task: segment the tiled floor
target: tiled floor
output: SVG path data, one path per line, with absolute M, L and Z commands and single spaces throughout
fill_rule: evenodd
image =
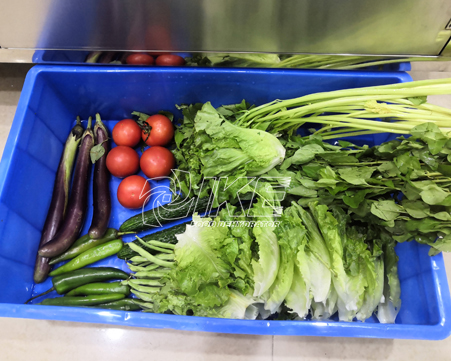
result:
M 352 360 L 451 360 L 451 338 L 439 342 L 423 341 L 366 339 L 354 339 L 311 337 L 284 337 L 231 335 L 163 330 L 133 328 L 62 322 L 0 318 L 0 360 L 21 360 L 25 359 L 49 361 L 54 360 L 81 360 L 85 361 L 96 360 L 206 360 L 210 361 L 223 360 L 231 361 L 238 360 Z M 0 156 L 11 125 L 25 75 L 30 65 L 12 65 L 0 64 Z M 416 80 L 451 76 L 451 63 L 440 63 L 438 66 L 422 63 L 413 65 L 412 77 Z M 434 102 L 451 108 L 451 97 L 435 97 Z M 451 253 L 444 256 L 449 275 L 451 273 Z

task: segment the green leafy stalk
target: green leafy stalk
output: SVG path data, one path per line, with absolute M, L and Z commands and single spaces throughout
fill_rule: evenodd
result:
M 261 124 L 265 124 L 265 128 L 274 134 L 283 131 L 291 133 L 305 123 L 317 123 L 324 124 L 328 130 L 321 132 L 330 139 L 345 136 L 348 131 L 352 132 L 356 130 L 408 134 L 416 126 L 421 123 L 428 122 L 434 123 L 446 134 L 451 130 L 451 113 L 447 109 L 426 103 L 427 95 L 451 94 L 451 79 L 438 79 L 354 89 L 348 89 L 312 94 L 297 98 L 285 100 L 279 100 L 246 110 L 237 116 L 237 124 L 247 127 L 258 128 Z M 332 136 L 326 131 L 334 131 L 334 127 L 340 130 Z M 373 118 L 382 119 L 383 122 L 372 120 Z

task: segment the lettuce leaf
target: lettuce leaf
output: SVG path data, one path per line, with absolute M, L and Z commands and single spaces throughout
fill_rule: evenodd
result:
M 258 176 L 267 172 L 283 161 L 285 154 L 285 149 L 276 136 L 261 130 L 244 128 L 233 123 L 233 112 L 239 112 L 247 105 L 225 106 L 216 109 L 209 103 L 178 107 L 183 111 L 184 116 L 181 126 L 176 128 L 175 137 L 177 148 L 173 152 L 178 166 L 171 178 L 171 189 L 175 194 L 178 190 L 186 197 L 198 196 L 203 197 L 209 196 L 213 190 L 214 194 L 213 208 L 226 201 L 233 204 L 238 202 L 239 194 L 252 194 L 256 184 L 249 186 L 249 181 L 246 177 Z M 209 176 L 214 179 L 204 179 Z
M 257 225 L 253 228 L 253 235 L 258 246 L 257 256 L 252 259 L 252 265 L 254 276 L 254 297 L 262 297 L 270 288 L 276 279 L 280 263 L 280 252 L 277 237 L 274 231 L 275 227 L 267 224 Z M 273 222 L 275 208 L 274 193 L 271 185 L 266 183 L 265 188 L 261 189 L 261 196 L 253 206 L 250 212 L 256 221 L 265 222 Z
M 248 176 L 254 176 L 264 174 L 283 161 L 285 154 L 285 149 L 277 138 L 273 135 L 264 131 L 254 129 L 242 128 L 227 121 L 208 101 L 197 114 L 195 120 L 195 130 L 198 132 L 204 131 L 207 135 L 211 137 L 211 143 L 202 145 L 204 150 L 212 150 L 201 157 L 201 160 L 204 166 L 203 173 L 206 177 L 223 175 L 227 172 L 240 168 L 245 169 Z
M 305 210 L 301 207 L 297 205 L 292 205 L 296 207 L 303 222 L 307 230 L 306 261 L 310 271 L 311 290 L 314 302 L 324 303 L 326 302 L 331 286 L 331 263 L 328 249 L 324 240 L 320 233 L 316 224 L 310 213 Z
M 196 225 L 187 225 L 184 233 L 176 235 L 178 241 L 174 250 L 177 267 L 173 273 L 174 279 L 180 288 L 180 290 L 190 296 L 194 296 L 201 291 L 201 286 L 214 282 L 222 282 L 227 285 L 232 269 L 225 253 L 221 251 L 225 244 L 227 237 L 228 231 L 227 227 L 213 226 L 204 227 Z M 210 218 L 201 219 L 196 213 L 193 217 L 193 222 L 210 221 Z
M 293 250 L 287 242 L 279 242 L 280 250 L 280 263 L 279 268 L 277 272 L 277 276 L 274 282 L 271 286 L 269 291 L 270 298 L 265 302 L 265 309 L 269 310 L 272 314 L 273 313 L 277 312 L 279 308 L 285 299 L 289 292 L 292 285 L 293 280 L 294 268 L 294 263 Z
M 307 240 L 306 231 L 298 212 L 296 206 L 292 206 L 285 209 L 282 215 L 280 224 L 276 231 L 278 238 L 284 240 L 283 242 L 291 245 L 289 250 L 285 245 L 282 251 L 292 258 L 293 268 L 292 282 L 285 297 L 286 306 L 288 307 L 301 318 L 305 318 L 308 314 L 312 298 L 310 291 L 311 286 L 310 279 L 310 271 L 307 260 L 307 255 L 305 249 Z
M 195 312 L 195 316 L 213 317 L 222 318 L 245 319 L 256 319 L 258 315 L 258 308 L 252 304 L 255 303 L 255 299 L 250 296 L 245 296 L 236 290 L 230 289 L 229 292 L 227 302 L 223 306 L 219 307 L 209 308 L 203 307 L 199 307 Z
M 385 273 L 383 297 L 378 305 L 377 316 L 380 323 L 395 323 L 396 318 L 401 306 L 401 301 L 400 297 L 401 293 L 400 285 L 397 268 L 398 258 L 395 251 L 396 242 L 386 233 L 382 233 L 381 236 L 383 242 L 384 260 L 384 269 Z
M 334 287 L 338 295 L 337 303 L 340 321 L 352 321 L 355 316 L 362 305 L 366 283 L 364 275 L 360 272 L 354 272 L 345 269 L 344 256 L 344 247 L 354 242 L 361 242 L 362 247 L 359 251 L 365 251 L 366 246 L 360 238 L 352 239 L 346 234 L 344 228 L 346 224 L 342 222 L 340 226 L 326 205 L 319 205 L 315 202 L 309 204 L 310 209 L 320 229 L 328 248 L 331 259 L 331 267 L 334 274 L 333 281 Z M 340 236 L 339 228 L 342 227 L 342 233 Z

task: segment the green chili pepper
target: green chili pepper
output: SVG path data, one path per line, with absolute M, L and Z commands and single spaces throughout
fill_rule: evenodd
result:
M 54 276 L 58 275 L 82 268 L 88 265 L 115 254 L 119 252 L 122 248 L 123 244 L 122 240 L 115 240 L 109 242 L 90 249 L 84 252 L 75 258 L 64 265 L 51 272 L 49 276 Z
M 94 295 L 83 297 L 64 297 L 48 298 L 43 300 L 39 305 L 64 306 L 91 306 L 120 300 L 126 297 L 124 294 L 112 293 L 111 294 L 101 295 Z
M 32 300 L 56 290 L 57 293 L 61 295 L 66 293 L 71 290 L 83 285 L 95 282 L 99 282 L 111 280 L 125 280 L 129 278 L 129 274 L 121 270 L 110 267 L 98 267 L 96 268 L 92 268 L 80 269 L 57 276 L 52 279 L 53 287 L 45 292 L 29 299 L 26 303 L 30 302 Z
M 125 298 L 121 300 L 108 303 L 100 304 L 92 307 L 99 308 L 109 309 L 116 310 L 133 311 L 137 310 L 141 310 L 141 306 L 138 305 L 133 299 L 129 298 Z
M 64 253 L 56 257 L 53 257 L 48 264 L 52 265 L 65 260 L 72 259 L 84 252 L 92 248 L 105 243 L 119 238 L 120 236 L 135 233 L 133 232 L 118 232 L 116 229 L 108 228 L 103 238 L 93 239 L 88 234 L 82 237 L 75 241 L 73 245 Z
M 92 283 L 84 285 L 72 290 L 65 295 L 67 296 L 96 295 L 106 294 L 113 293 L 120 293 L 126 295 L 130 295 L 130 288 L 126 285 L 121 284 L 121 282 L 115 282 L 111 283 Z

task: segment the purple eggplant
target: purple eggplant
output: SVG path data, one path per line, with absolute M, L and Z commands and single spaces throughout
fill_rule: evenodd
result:
M 66 251 L 78 237 L 84 222 L 87 206 L 87 200 L 90 171 L 91 167 L 90 160 L 90 152 L 94 142 L 94 135 L 91 126 L 91 119 L 89 117 L 88 126 L 82 136 L 80 149 L 75 168 L 72 188 L 69 200 L 67 212 L 65 217 L 63 223 L 53 239 L 41 247 L 38 252 L 40 256 L 49 258 L 57 256 Z
M 111 212 L 111 200 L 109 186 L 109 172 L 106 166 L 106 158 L 109 151 L 108 138 L 108 134 L 107 130 L 102 122 L 99 114 L 96 114 L 96 123 L 94 129 L 94 134 L 96 138 L 97 147 L 103 147 L 104 151 L 100 158 L 93 160 L 95 162 L 93 186 L 93 219 L 88 233 L 91 238 L 94 239 L 102 238 L 107 230 Z
M 64 149 L 57 171 L 52 198 L 45 223 L 42 232 L 40 242 L 40 248 L 50 241 L 55 235 L 60 228 L 63 222 L 66 209 L 68 203 L 70 184 L 73 166 L 78 147 L 84 130 L 80 123 L 80 119 L 77 117 L 77 123 L 72 129 L 66 141 Z M 51 268 L 49 264 L 50 259 L 37 254 L 34 273 L 34 279 L 35 283 L 41 283 L 46 279 Z

